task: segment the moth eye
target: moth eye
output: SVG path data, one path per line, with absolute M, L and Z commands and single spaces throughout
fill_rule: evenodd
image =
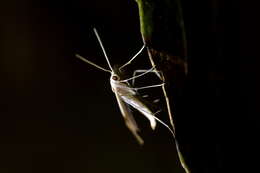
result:
M 118 80 L 120 78 L 117 76 L 112 76 L 113 81 L 114 80 Z

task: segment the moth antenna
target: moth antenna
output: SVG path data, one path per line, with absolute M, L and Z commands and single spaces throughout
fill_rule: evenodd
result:
M 111 70 L 112 72 L 113 70 L 113 69 L 110 63 L 107 55 L 104 47 L 101 40 L 99 35 L 96 29 L 97 28 L 93 28 L 95 34 L 102 49 L 104 55 L 109 67 Z
M 96 64 L 92 62 L 77 54 L 75 56 L 86 63 L 87 63 L 97 68 L 106 72 L 107 72 L 111 73 L 111 71 L 99 66 L 99 65 Z

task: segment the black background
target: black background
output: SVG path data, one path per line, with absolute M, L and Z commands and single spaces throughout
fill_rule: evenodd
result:
M 142 46 L 139 24 L 138 8 L 134 0 L 119 0 L 109 1 L 101 0 L 50 1 L 10 0 L 0 2 L 0 18 L 1 22 L 0 39 L 0 92 L 1 96 L 0 137 L 0 173 L 31 172 L 146 172 L 183 172 L 176 158 L 175 149 L 170 135 L 164 128 L 160 128 L 154 133 L 150 130 L 146 121 L 142 125 L 144 129 L 145 147 L 140 147 L 126 128 L 109 85 L 109 75 L 87 65 L 75 58 L 75 52 L 80 54 L 106 68 L 106 63 L 92 31 L 93 26 L 98 29 L 113 64 L 120 64 L 126 62 L 130 56 Z M 183 3 L 184 20 L 187 28 L 187 35 L 189 52 L 190 76 L 197 84 L 192 91 L 193 99 L 187 101 L 189 106 L 196 102 L 196 109 L 187 109 L 187 114 L 190 119 L 188 123 L 181 126 L 182 134 L 186 134 L 189 139 L 196 140 L 197 137 L 189 138 L 190 132 L 197 126 L 199 130 L 194 132 L 206 132 L 197 140 L 215 139 L 220 147 L 217 157 L 217 167 L 223 167 L 236 158 L 245 159 L 258 149 L 256 142 L 258 127 L 256 117 L 259 113 L 258 104 L 259 100 L 258 66 L 257 29 L 257 10 L 254 4 L 243 4 L 243 10 L 239 10 L 239 1 L 202 1 L 198 2 L 186 0 Z M 207 92 L 212 93 L 219 99 L 212 102 L 215 109 L 220 103 L 220 109 L 216 111 L 204 105 L 206 96 L 213 100 Z M 210 115 L 211 110 L 214 118 L 206 117 L 206 111 Z M 201 109 L 204 116 L 199 117 Z M 217 148 L 208 147 L 206 151 Z M 205 168 L 204 172 L 213 172 Z M 202 123 L 194 125 L 193 121 Z M 178 119 L 183 122 L 184 117 Z M 200 145 L 195 147 L 203 149 Z M 243 160 L 242 165 L 247 165 Z M 207 88 L 206 92 L 203 87 Z

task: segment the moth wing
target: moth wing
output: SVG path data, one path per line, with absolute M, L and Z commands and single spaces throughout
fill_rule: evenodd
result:
M 148 119 L 149 119 L 151 128 L 154 130 L 156 126 L 156 121 L 154 117 L 154 113 L 137 97 L 133 95 L 124 95 L 126 96 L 122 96 L 122 100 L 126 103 L 130 105 L 134 108 L 140 112 Z
M 142 145 L 144 142 L 143 140 L 138 133 L 139 129 L 137 124 L 130 109 L 127 104 L 123 101 L 117 93 L 115 93 L 118 104 L 122 115 L 124 119 L 125 123 L 128 128 L 132 133 L 135 137 L 137 139 L 138 143 Z

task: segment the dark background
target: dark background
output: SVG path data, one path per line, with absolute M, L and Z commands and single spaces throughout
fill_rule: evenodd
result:
M 150 130 L 146 121 L 140 120 L 143 127 L 143 134 L 145 141 L 145 147 L 139 146 L 125 126 L 109 84 L 109 74 L 97 70 L 85 64 L 74 57 L 76 52 L 103 66 L 107 66 L 92 30 L 94 26 L 98 29 L 113 64 L 121 64 L 127 61 L 130 56 L 142 46 L 142 42 L 139 27 L 139 19 L 137 6 L 134 0 L 119 0 L 109 1 L 101 0 L 50 1 L 10 0 L 0 2 L 0 18 L 1 22 L 0 39 L 0 102 L 1 106 L 0 127 L 0 173 L 29 172 L 136 172 L 183 172 L 176 158 L 175 148 L 170 135 L 165 129 L 159 127 L 155 133 Z M 189 123 L 180 125 L 181 134 L 187 135 L 181 142 L 187 143 L 193 154 L 192 158 L 206 163 L 204 172 L 213 172 L 206 168 L 211 167 L 207 160 L 213 161 L 212 165 L 222 169 L 231 162 L 238 158 L 247 169 L 254 165 L 253 158 L 248 166 L 244 161 L 253 156 L 258 148 L 256 143 L 258 131 L 256 118 L 259 114 L 258 52 L 257 43 L 258 28 L 256 23 L 257 9 L 254 4 L 243 4 L 243 10 L 239 10 L 239 1 L 198 1 L 184 0 L 183 5 L 184 19 L 187 29 L 188 48 L 191 83 L 195 86 L 193 90 L 188 89 L 187 95 L 192 95 L 191 100 L 187 100 L 186 117 L 178 118 L 181 123 L 184 119 Z M 200 152 L 203 148 L 203 140 L 208 141 L 209 146 L 201 157 Z M 216 159 L 205 158 L 205 152 L 211 151 L 217 155 L 206 155 Z M 198 139 L 195 132 L 202 132 Z M 207 99 L 212 102 L 205 105 Z M 189 107 L 192 103 L 196 103 L 194 107 Z M 209 104 L 215 109 L 209 109 Z M 200 116 L 201 109 L 202 111 L 204 116 Z M 196 140 L 201 140 L 193 145 Z M 212 112 L 213 118 L 209 118 Z M 193 122 L 199 123 L 194 126 Z M 197 126 L 199 130 L 193 129 Z M 215 111 L 219 104 L 219 109 Z
M 140 147 L 126 127 L 123 121 L 113 94 L 110 88 L 109 79 L 110 75 L 92 67 L 75 58 L 77 52 L 104 67 L 108 67 L 92 30 L 94 25 L 98 30 L 113 64 L 123 63 L 127 61 L 132 54 L 140 49 L 142 45 L 141 35 L 139 29 L 139 20 L 137 4 L 133 1 L 36 1 L 12 1 L 1 2 L 1 48 L 0 72 L 1 78 L 1 109 L 0 132 L 1 136 L 0 151 L 0 173 L 29 172 L 144 172 L 175 172 L 180 169 L 176 162 L 175 149 L 170 134 L 164 129 L 153 134 L 145 120 L 143 129 L 147 129 L 147 134 L 143 134 L 146 143 L 145 147 Z M 158 137 L 161 133 L 166 135 L 163 141 Z

